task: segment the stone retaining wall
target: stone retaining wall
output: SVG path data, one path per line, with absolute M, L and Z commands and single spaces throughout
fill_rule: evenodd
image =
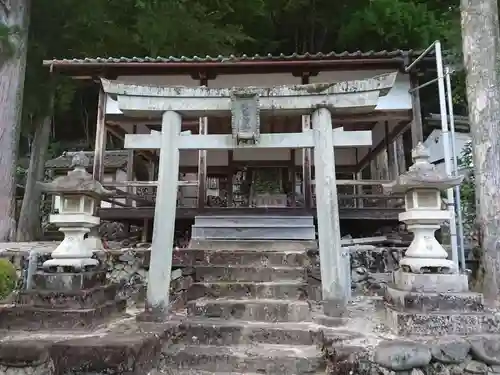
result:
M 94 257 L 100 260 L 107 270 L 107 278 L 111 283 L 115 283 L 119 285 L 118 296 L 127 300 L 129 306 L 143 303 L 145 299 L 146 286 L 150 260 L 150 244 L 140 244 L 135 248 L 112 249 L 95 253 Z M 171 284 L 171 303 L 179 304 L 186 299 L 184 295 L 192 282 L 192 269 L 184 269 L 181 271 L 171 273 L 174 278 Z M 16 249 L 13 247 L 0 253 L 0 257 L 5 258 L 12 262 L 16 268 L 22 285 L 23 270 L 27 270 L 29 250 L 21 248 Z M 50 258 L 51 252 L 55 246 L 50 246 L 40 247 L 40 251 L 38 259 L 38 268 L 41 268 L 44 261 Z
M 452 337 L 437 339 L 427 342 L 421 342 L 399 339 L 383 341 L 372 351 L 366 350 L 362 347 L 352 347 L 340 346 L 330 343 L 325 346 L 323 350 L 327 360 L 328 368 L 327 373 L 331 375 L 349 374 L 362 375 L 394 375 L 398 374 L 419 375 L 453 375 L 482 374 L 487 375 L 500 374 L 500 337 L 486 337 L 475 336 L 466 338 Z

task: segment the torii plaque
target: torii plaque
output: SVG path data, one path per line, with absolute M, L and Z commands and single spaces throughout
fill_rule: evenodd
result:
M 372 131 L 345 131 L 341 129 L 332 129 L 331 113 L 368 113 L 376 109 L 379 97 L 386 94 L 394 84 L 397 73 L 390 73 L 367 79 L 334 83 L 285 86 L 266 88 L 249 87 L 228 89 L 176 87 L 167 87 L 129 84 L 102 80 L 103 91 L 117 99 L 119 108 L 125 116 L 156 116 L 162 118 L 162 133 L 125 135 L 125 149 L 161 149 L 154 227 L 147 295 L 147 312 L 164 315 L 168 310 L 168 304 L 176 209 L 177 179 L 171 179 L 179 167 L 179 150 L 224 150 L 244 148 L 313 148 L 315 157 L 317 206 L 322 294 L 325 305 L 325 314 L 332 315 L 343 312 L 350 294 L 348 257 L 341 248 L 335 169 L 334 147 L 372 146 Z M 232 113 L 232 134 L 222 135 L 199 135 L 181 134 L 182 117 L 202 117 Z M 265 114 L 284 115 L 311 115 L 313 129 L 298 133 L 260 134 L 260 116 Z

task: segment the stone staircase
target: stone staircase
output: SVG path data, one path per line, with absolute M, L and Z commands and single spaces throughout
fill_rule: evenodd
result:
M 306 267 L 309 263 L 306 244 L 286 243 L 212 241 L 208 243 L 199 243 L 191 248 L 174 250 L 173 266 L 194 267 L 195 282 L 188 294 L 187 317 L 181 321 L 179 334 L 173 344 L 163 350 L 164 362 L 163 371 L 168 374 L 267 374 L 280 375 L 324 373 L 324 362 L 322 353 L 318 345 L 321 341 L 321 331 L 313 321 L 313 309 L 308 300 Z

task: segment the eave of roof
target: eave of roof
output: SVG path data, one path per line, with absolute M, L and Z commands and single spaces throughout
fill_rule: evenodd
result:
M 299 74 L 323 70 L 360 69 L 400 68 L 419 55 L 421 51 L 413 51 L 396 50 L 390 51 L 346 52 L 339 53 L 333 52 L 327 53 L 279 55 L 256 55 L 252 56 L 244 55 L 192 57 L 147 57 L 141 58 L 135 57 L 68 59 L 60 59 L 46 60 L 42 63 L 54 72 L 74 77 L 83 76 L 95 77 L 100 76 L 107 76 L 111 78 L 122 75 L 182 74 L 200 75 L 264 73 L 281 72 L 290 72 Z M 435 59 L 430 55 L 422 62 L 427 63 Z

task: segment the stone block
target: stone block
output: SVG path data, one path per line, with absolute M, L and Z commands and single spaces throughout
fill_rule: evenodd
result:
M 433 336 L 452 335 L 462 335 L 492 333 L 500 333 L 500 316 L 491 313 L 473 312 L 469 313 L 459 312 L 451 313 L 433 312 L 429 313 L 413 312 L 403 312 L 394 310 L 390 306 L 386 306 L 386 324 L 395 334 L 402 335 L 429 335 Z
M 0 341 L 0 365 L 4 366 L 21 368 L 26 367 L 36 367 L 49 361 L 50 357 L 49 350 L 52 343 L 51 341 L 36 339 L 22 339 L 24 340 Z
M 297 282 L 293 281 L 287 282 L 277 281 L 279 282 L 234 282 L 194 283 L 188 291 L 188 299 L 191 300 L 204 297 L 212 297 L 216 298 L 220 297 L 241 298 L 274 299 L 297 299 L 304 300 L 308 298 L 307 284 L 303 282 Z
M 99 307 L 109 301 L 114 301 L 117 293 L 117 285 L 113 284 L 95 287 L 91 289 L 73 290 L 63 292 L 50 290 L 26 290 L 20 291 L 17 298 L 17 302 L 21 305 L 28 305 L 43 308 L 68 309 L 87 309 Z
M 55 343 L 51 348 L 51 353 L 56 369 L 62 374 L 81 373 L 145 375 L 157 364 L 161 353 L 161 340 L 157 335 L 141 333 L 126 334 L 114 333 L 109 333 L 103 336 L 97 336 L 66 340 Z
M 229 281 L 241 282 L 245 281 L 252 282 L 265 282 L 290 280 L 299 281 L 304 281 L 307 275 L 304 267 L 280 267 L 276 266 L 268 267 L 235 267 L 227 265 L 225 266 L 200 266 L 195 268 L 195 281 L 200 282 L 206 282 Z
M 89 309 L 66 309 L 40 308 L 32 306 L 20 305 L 4 305 L 0 307 L 0 329 L 20 329 L 28 331 L 45 330 L 64 330 L 87 329 L 93 329 L 114 317 L 125 310 L 126 304 L 126 300 L 119 300 L 117 301 L 110 301 L 98 307 Z
M 447 292 L 439 293 L 412 291 L 402 290 L 388 285 L 385 290 L 384 300 L 394 309 L 399 311 L 416 312 L 448 311 L 453 312 L 476 312 L 484 310 L 483 301 L 483 296 L 479 293 L 469 292 L 457 293 Z
M 76 291 L 84 289 L 90 289 L 104 285 L 106 278 L 106 271 L 89 271 L 91 272 L 68 273 L 60 273 L 38 272 L 33 275 L 33 289 L 42 290 L 61 291 Z
M 324 370 L 324 362 L 321 351 L 315 346 L 299 346 L 261 344 L 257 346 L 251 345 L 218 346 L 200 345 L 192 345 L 177 344 L 164 349 L 164 360 L 166 365 L 176 372 L 188 369 L 192 371 L 201 370 L 213 373 L 238 373 L 247 374 L 254 373 L 279 375 L 298 374 L 312 374 Z
M 265 251 L 237 250 L 211 250 L 189 249 L 175 249 L 173 253 L 173 266 L 196 266 L 219 265 L 239 265 L 259 267 L 268 266 L 307 266 L 309 263 L 309 259 L 305 251 Z
M 321 343 L 321 333 L 318 327 L 311 323 L 293 322 L 278 323 L 270 322 L 254 322 L 208 319 L 187 319 L 179 325 L 178 343 L 191 344 L 214 345 L 220 346 L 227 345 L 250 344 L 272 344 L 295 345 L 315 345 Z M 346 335 L 339 335 L 338 339 L 351 337 Z
M 244 250 L 251 251 L 269 251 L 273 252 L 278 251 L 301 251 L 318 248 L 316 241 L 278 240 L 273 241 L 265 240 L 207 240 L 199 239 L 201 240 L 191 239 L 189 246 L 190 249 L 213 250 L 231 250 L 240 251 Z
M 188 302 L 187 307 L 188 315 L 209 318 L 234 319 L 254 321 L 273 322 L 298 322 L 309 321 L 311 318 L 311 313 L 309 305 L 306 301 L 284 300 L 241 300 L 221 299 L 200 299 Z
M 400 269 L 394 272 L 394 285 L 401 290 L 442 293 L 451 292 L 457 293 L 466 292 L 469 290 L 468 285 L 468 277 L 464 274 L 438 274 L 424 273 L 420 274 L 404 272 Z

